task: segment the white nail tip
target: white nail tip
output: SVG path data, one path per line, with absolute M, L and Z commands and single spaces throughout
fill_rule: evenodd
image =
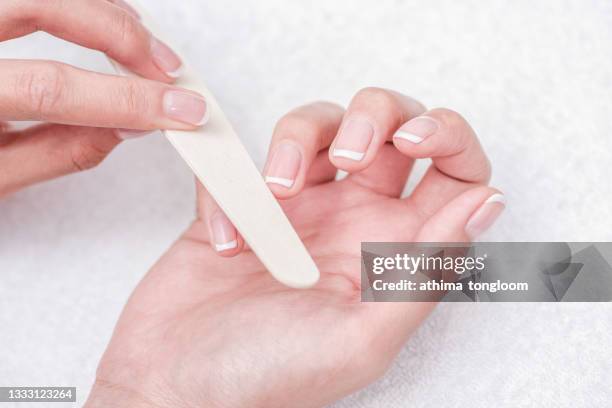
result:
M 393 137 L 403 139 L 411 142 L 417 144 L 421 143 L 421 142 L 425 139 L 419 136 L 402 130 L 398 130 L 394 135 Z
M 287 188 L 291 188 L 294 184 L 294 180 L 290 179 L 277 177 L 268 176 L 264 178 L 266 183 L 277 184 L 281 185 Z
M 489 197 L 485 202 L 485 204 L 488 203 L 499 203 L 505 206 L 506 204 L 506 199 L 504 195 L 499 193 L 496 193 Z
M 184 65 L 181 65 L 180 67 L 175 70 L 170 72 L 166 72 L 166 75 L 174 79 L 181 77 L 184 72 Z
M 333 156 L 336 157 L 341 157 L 357 161 L 361 161 L 365 155 L 365 153 L 353 151 L 352 150 L 340 149 L 334 149 L 333 152 Z
M 236 248 L 238 244 L 237 240 L 234 240 L 227 243 L 221 244 L 215 244 L 215 248 L 217 252 L 219 252 L 227 250 Z
M 210 117 L 210 112 L 209 107 L 207 104 L 204 116 L 201 120 L 201 121 L 196 124 L 198 126 L 202 126 L 206 124 L 209 121 Z

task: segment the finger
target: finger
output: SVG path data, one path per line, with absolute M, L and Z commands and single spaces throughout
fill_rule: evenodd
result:
M 422 113 L 425 109 L 422 104 L 411 98 L 396 92 L 379 88 L 365 88 L 357 93 L 352 100 L 345 114 L 339 131 L 330 149 L 330 159 L 335 166 L 350 173 L 356 172 L 364 169 L 373 163 L 380 148 L 386 141 L 390 141 L 394 133 L 400 125 L 413 117 Z
M 354 182 L 379 194 L 397 198 L 399 197 L 404 189 L 409 175 L 414 163 L 413 159 L 407 156 L 400 154 L 394 146 L 390 143 L 385 143 L 379 149 L 376 157 L 371 165 L 364 170 L 354 173 L 348 175 L 347 180 Z
M 467 190 L 453 199 L 441 208 L 424 223 L 416 237 L 415 242 L 470 242 L 474 240 L 491 227 L 505 208 L 506 202 L 504 196 L 500 191 L 490 187 L 482 186 Z
M 93 0 L 48 0 L 42 8 L 39 0 L 3 0 L 0 4 L 0 41 L 22 36 L 41 30 L 68 41 L 93 49 L 101 51 L 130 70 L 150 79 L 169 82 L 178 77 L 182 64 L 180 58 L 166 45 L 152 36 L 149 32 L 133 14 L 125 8 L 107 1 Z
M 304 187 L 313 186 L 336 180 L 337 170 L 329 160 L 328 152 L 325 149 L 319 152 L 318 152 L 311 165 L 306 176 Z
M 201 125 L 207 120 L 206 102 L 202 96 L 191 91 L 154 81 L 136 77 L 131 78 L 100 74 L 83 70 L 64 64 L 45 61 L 0 60 L 0 76 L 3 80 L 0 84 L 0 120 L 35 120 L 77 125 L 148 130 L 155 129 L 176 129 L 189 130 Z
M 300 107 L 283 116 L 276 125 L 272 138 L 268 159 L 264 169 L 265 180 L 276 197 L 281 198 L 288 198 L 296 195 L 304 186 L 308 179 L 314 161 L 317 165 L 312 169 L 315 173 L 310 180 L 323 180 L 333 178 L 337 170 L 322 159 L 316 160 L 320 151 L 327 148 L 336 133 L 344 112 L 342 108 L 337 105 L 326 102 L 319 102 Z
M 121 140 L 114 129 L 79 127 L 45 124 L 23 130 L 19 132 L 7 132 L 11 140 L 0 147 L 0 197 L 32 184 L 67 174 L 92 168 L 99 164 Z
M 505 207 L 503 196 L 497 189 L 481 186 L 465 192 L 448 203 L 432 216 L 422 227 L 416 237 L 409 237 L 416 242 L 444 243 L 449 242 L 469 242 L 493 224 Z M 370 349 L 380 350 L 380 355 L 388 357 L 388 362 L 395 355 L 409 336 L 433 309 L 440 294 L 435 292 L 430 301 L 408 302 L 366 303 L 362 307 L 363 319 L 367 320 L 369 326 L 379 332 L 392 333 L 392 336 L 376 336 L 369 344 Z
M 198 217 L 207 225 L 209 237 L 209 241 L 218 254 L 223 257 L 232 257 L 240 253 L 244 247 L 244 240 L 216 202 L 200 182 L 196 179 Z
M 434 214 L 438 209 L 458 194 L 479 184 L 487 184 L 491 173 L 490 164 L 481 146 L 475 133 L 464 118 L 456 112 L 446 109 L 434 109 L 402 125 L 395 135 L 393 141 L 398 150 L 409 157 L 418 158 L 431 158 L 433 165 L 418 185 L 409 199 L 413 201 L 424 215 Z
M 141 19 L 141 17 L 139 13 L 130 4 L 123 0 L 105 0 L 121 8 L 129 13 L 135 18 L 139 20 Z

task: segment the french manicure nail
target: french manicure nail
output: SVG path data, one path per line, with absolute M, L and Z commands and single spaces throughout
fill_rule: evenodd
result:
M 426 138 L 434 134 L 439 128 L 438 122 L 434 119 L 428 116 L 419 116 L 407 122 L 397 130 L 393 137 L 403 139 L 416 144 L 423 142 Z
M 365 156 L 367 150 L 374 136 L 374 130 L 372 126 L 367 120 L 361 119 L 349 119 L 340 131 L 340 133 L 335 143 L 332 155 L 335 157 L 341 157 L 356 161 L 361 161 Z
M 471 239 L 475 239 L 491 227 L 505 208 L 506 204 L 505 195 L 497 193 L 489 197 L 470 218 L 467 223 L 465 229 L 466 233 Z
M 151 38 L 151 54 L 155 65 L 167 75 L 172 78 L 176 78 L 180 77 L 183 68 L 183 64 L 180 58 L 172 49 L 162 42 L 154 37 Z
M 270 163 L 266 172 L 265 182 L 271 184 L 277 184 L 290 189 L 294 183 L 301 165 L 302 156 L 300 151 L 294 144 L 287 142 L 281 142 L 276 148 L 272 156 Z
M 142 130 L 124 129 L 116 129 L 116 133 L 119 138 L 123 140 L 132 139 L 145 136 L 151 134 L 155 132 L 155 130 L 148 130 L 140 131 Z
M 201 126 L 207 122 L 209 114 L 206 103 L 206 102 L 202 96 L 184 91 L 174 90 L 170 90 L 165 93 L 163 100 L 164 111 L 169 118 L 192 125 Z
M 210 221 L 214 244 L 216 251 L 220 252 L 236 248 L 238 244 L 237 239 L 237 233 L 234 227 L 226 216 L 222 212 L 218 211 L 215 215 L 213 215 Z

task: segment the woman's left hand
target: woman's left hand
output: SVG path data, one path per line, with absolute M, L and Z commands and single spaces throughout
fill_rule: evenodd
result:
M 283 200 L 281 204 L 321 271 L 320 283 L 307 290 L 290 289 L 274 281 L 211 198 L 200 187 L 199 218 L 147 274 L 129 300 L 98 370 L 97 380 L 86 407 L 317 407 L 330 403 L 370 383 L 383 374 L 406 340 L 433 308 L 436 303 L 360 303 L 360 242 L 365 241 L 402 241 L 423 242 L 468 241 L 489 226 L 504 208 L 499 191 L 486 186 L 490 173 L 490 165 L 472 129 L 460 115 L 447 109 L 425 110 L 420 103 L 393 91 L 369 88 L 357 93 L 347 111 L 336 105 L 321 102 L 301 107 L 285 115 L 276 126 L 265 174 L 273 193 Z M 409 197 L 400 198 L 415 158 L 431 158 L 434 163 Z M 335 180 L 337 169 L 347 170 L 350 175 L 339 181 Z

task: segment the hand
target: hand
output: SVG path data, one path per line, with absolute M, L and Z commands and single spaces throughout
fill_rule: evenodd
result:
M 114 407 L 320 407 L 354 391 L 381 376 L 409 336 L 432 309 L 436 303 L 360 303 L 360 241 L 468 241 L 491 224 L 503 208 L 499 192 L 486 186 L 490 173 L 490 166 L 471 128 L 460 115 L 442 108 L 426 112 L 420 103 L 392 91 L 370 88 L 358 92 L 346 112 L 337 105 L 319 102 L 296 109 L 282 118 L 276 127 L 265 172 L 271 189 L 282 201 L 283 208 L 321 270 L 321 280 L 312 290 L 292 290 L 273 280 L 206 192 L 199 188 L 199 218 L 150 271 L 133 294 L 122 315 L 98 370 L 97 381 L 86 407 L 106 406 L 112 401 Z M 409 198 L 399 198 L 415 158 L 431 157 L 434 163 Z M 342 181 L 334 181 L 338 167 L 351 173 Z
M 153 37 L 141 23 L 133 10 L 120 0 L 46 0 L 1 0 L 0 5 L 0 42 L 42 30 L 68 41 L 103 52 L 132 71 L 146 78 L 130 78 L 94 73 L 56 62 L 25 60 L 0 60 L 0 197 L 31 184 L 97 165 L 123 139 L 142 135 L 153 129 L 192 129 L 200 125 L 205 117 L 206 103 L 199 94 L 169 85 L 177 76 L 182 64 L 178 56 L 167 46 Z M 25 120 L 49 122 L 23 131 L 11 131 L 6 121 L 21 121 Z

